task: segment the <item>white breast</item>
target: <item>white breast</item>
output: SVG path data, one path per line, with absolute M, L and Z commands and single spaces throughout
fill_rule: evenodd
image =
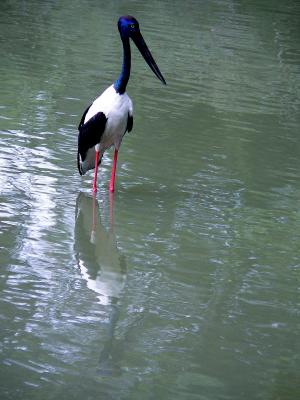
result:
M 133 110 L 132 102 L 127 93 L 121 94 L 116 92 L 113 85 L 112 85 L 104 91 L 102 95 L 95 100 L 86 114 L 84 122 L 85 123 L 98 112 L 103 112 L 107 118 L 106 126 L 100 144 L 100 153 L 102 153 L 113 144 L 118 150 L 127 126 L 128 114 L 132 116 Z

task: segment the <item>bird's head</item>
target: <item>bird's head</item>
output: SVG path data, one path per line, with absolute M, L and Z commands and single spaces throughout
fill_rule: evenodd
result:
M 139 24 L 135 18 L 131 16 L 123 16 L 119 18 L 118 27 L 122 40 L 125 40 L 131 38 L 137 47 L 147 63 L 151 69 L 157 77 L 162 83 L 167 84 L 157 65 L 152 56 L 150 51 L 147 46 L 140 31 Z
M 139 24 L 138 22 L 134 17 L 130 16 L 122 16 L 121 18 L 120 16 L 118 23 L 118 27 L 121 37 L 130 37 L 134 36 L 137 32 L 141 32 L 139 30 Z

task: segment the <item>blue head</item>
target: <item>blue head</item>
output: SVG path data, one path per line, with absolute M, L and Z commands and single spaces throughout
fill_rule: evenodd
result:
M 139 23 L 134 17 L 130 16 L 123 16 L 119 18 L 118 27 L 122 41 L 132 39 L 147 63 L 151 69 L 158 78 L 162 83 L 166 84 L 166 82 L 158 67 L 153 58 L 143 38 L 139 28 Z
M 139 25 L 138 21 L 133 17 L 131 16 L 121 16 L 118 21 L 118 27 L 120 34 L 122 38 L 128 38 L 135 34 L 135 32 L 139 31 Z

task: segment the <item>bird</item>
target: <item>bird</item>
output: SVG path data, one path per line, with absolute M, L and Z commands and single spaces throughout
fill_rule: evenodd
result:
M 132 101 L 126 92 L 126 88 L 130 77 L 131 63 L 131 54 L 130 39 L 132 40 L 151 69 L 158 79 L 164 84 L 167 84 L 155 61 L 140 31 L 139 22 L 132 16 L 126 15 L 120 17 L 118 21 L 118 28 L 123 47 L 123 59 L 121 71 L 116 81 L 89 105 L 83 114 L 78 127 L 78 141 L 77 164 L 80 175 L 84 175 L 89 170 L 94 169 L 93 192 L 97 193 L 97 177 L 98 169 L 104 152 L 110 147 L 114 146 L 114 156 L 109 187 L 109 192 L 114 192 L 116 169 L 119 149 L 124 135 L 132 130 L 133 124 L 133 105 Z

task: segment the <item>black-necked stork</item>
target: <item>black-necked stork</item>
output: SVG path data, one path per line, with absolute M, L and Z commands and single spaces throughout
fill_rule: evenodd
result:
M 119 18 L 118 27 L 123 45 L 123 62 L 121 72 L 117 80 L 109 87 L 87 108 L 82 117 L 79 126 L 77 163 L 80 175 L 84 175 L 89 170 L 95 168 L 93 187 L 93 191 L 97 192 L 97 177 L 98 167 L 105 151 L 112 146 L 115 148 L 114 157 L 109 189 L 112 193 L 114 190 L 115 176 L 118 153 L 124 134 L 131 131 L 133 124 L 133 107 L 132 102 L 126 92 L 126 87 L 130 76 L 131 62 L 130 37 L 135 44 L 155 75 L 159 78 L 162 83 L 166 84 L 165 80 L 153 58 L 141 34 L 138 21 L 133 16 L 123 16 Z

